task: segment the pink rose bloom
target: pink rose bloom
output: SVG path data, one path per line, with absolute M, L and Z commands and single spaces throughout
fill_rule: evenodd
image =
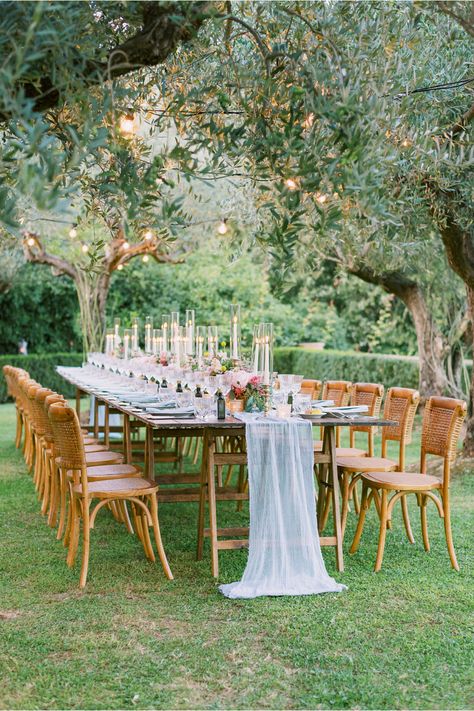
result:
M 250 373 L 242 370 L 240 371 L 236 371 L 232 372 L 232 379 L 231 383 L 233 386 L 237 386 L 242 388 L 246 387 L 250 379 Z

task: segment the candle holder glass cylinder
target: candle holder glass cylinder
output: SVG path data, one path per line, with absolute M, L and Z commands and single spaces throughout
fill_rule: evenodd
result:
M 132 329 L 124 329 L 123 352 L 123 356 L 124 360 L 129 360 L 131 352 Z
M 187 355 L 194 355 L 195 329 L 195 310 L 186 310 L 186 322 L 185 326 L 186 330 L 186 349 L 185 351 Z
M 230 356 L 233 361 L 240 361 L 241 335 L 240 310 L 240 304 L 230 304 L 230 315 L 231 319 L 230 328 L 231 326 L 230 335 Z
M 114 318 L 114 342 L 113 347 L 115 356 L 119 355 L 121 343 L 120 326 L 120 318 Z
M 171 342 L 170 349 L 172 354 L 176 354 L 177 343 L 177 339 L 179 336 L 179 312 L 171 312 L 170 335 Z
M 162 337 L 162 329 L 153 329 L 152 346 L 152 353 L 156 356 L 160 356 L 162 349 L 161 345 Z
M 206 327 L 202 326 L 197 326 L 196 331 L 196 352 L 198 368 L 202 368 L 206 337 Z
M 208 351 L 209 359 L 217 355 L 218 347 L 218 334 L 216 326 L 208 326 Z
M 162 324 L 161 329 L 162 327 L 163 351 L 164 353 L 168 353 L 169 349 L 170 327 L 171 318 L 170 314 L 162 314 Z
M 145 322 L 145 354 L 152 354 L 152 341 L 153 321 L 152 317 L 148 316 Z
M 254 325 L 253 332 L 252 352 L 251 359 L 251 367 L 253 372 L 257 374 L 262 372 L 263 368 L 263 364 L 262 331 L 262 324 Z
M 273 369 L 273 323 L 263 323 L 261 325 L 263 356 L 263 360 L 262 381 L 264 385 L 271 385 L 271 381 Z
M 106 333 L 105 349 L 105 353 L 108 357 L 109 356 L 113 355 L 114 347 L 114 329 L 112 328 L 107 328 Z
M 132 321 L 131 338 L 131 350 L 132 356 L 139 354 L 139 319 L 135 316 Z

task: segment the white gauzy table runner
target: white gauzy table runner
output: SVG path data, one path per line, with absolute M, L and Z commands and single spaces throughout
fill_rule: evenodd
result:
M 247 565 L 240 581 L 219 586 L 220 591 L 229 598 L 252 598 L 260 596 L 301 595 L 343 591 L 347 586 L 338 583 L 327 574 L 322 556 L 317 527 L 313 465 L 314 458 L 311 423 L 303 420 L 279 420 L 267 418 L 244 417 L 246 424 L 246 435 L 248 459 L 250 510 L 249 552 Z

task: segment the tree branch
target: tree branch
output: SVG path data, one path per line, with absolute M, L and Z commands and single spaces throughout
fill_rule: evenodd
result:
M 37 235 L 30 233 L 25 233 L 25 239 L 23 246 L 25 258 L 28 262 L 42 264 L 46 264 L 52 267 L 58 275 L 66 275 L 76 281 L 77 276 L 77 272 L 73 265 L 63 259 L 50 254 L 45 251 Z M 29 239 L 35 239 L 35 245 L 29 245 L 27 241 Z
M 89 86 L 127 74 L 147 66 L 154 66 L 162 63 L 174 52 L 178 45 L 190 41 L 196 34 L 203 22 L 213 15 L 211 3 L 206 0 L 197 0 L 181 6 L 177 3 L 167 3 L 152 1 L 143 3 L 143 29 L 120 45 L 111 50 L 105 63 L 86 58 L 77 62 L 78 70 L 85 86 Z M 34 82 L 24 82 L 21 87 L 26 97 L 34 100 L 34 111 L 43 112 L 58 105 L 63 97 L 61 87 L 55 85 L 52 77 L 43 77 Z M 6 121 L 11 117 L 2 114 L 0 120 Z

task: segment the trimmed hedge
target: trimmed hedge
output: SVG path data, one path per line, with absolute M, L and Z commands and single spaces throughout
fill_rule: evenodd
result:
M 67 397 L 73 397 L 75 393 L 75 388 L 69 384 L 60 376 L 56 373 L 55 368 L 58 365 L 73 366 L 80 366 L 83 361 L 83 355 L 75 353 L 50 353 L 41 355 L 6 355 L 0 356 L 0 369 L 5 365 L 11 365 L 17 367 L 23 368 L 29 372 L 30 376 L 46 387 L 59 391 Z M 7 402 L 6 382 L 2 374 L 0 378 L 0 403 Z
M 370 382 L 383 384 L 386 388 L 396 386 L 418 388 L 419 372 L 417 357 L 379 354 L 372 354 L 327 350 L 320 351 L 300 348 L 281 348 L 275 349 L 274 360 L 274 369 L 281 373 L 295 373 L 302 374 L 306 377 L 321 380 L 347 380 L 353 382 Z
M 414 357 L 325 350 L 320 351 L 300 348 L 276 348 L 274 356 L 274 367 L 277 372 L 303 374 L 308 378 L 323 380 L 343 379 L 353 382 L 370 382 L 381 383 L 387 388 L 393 386 L 418 388 L 418 359 Z M 74 396 L 74 388 L 66 383 L 55 371 L 56 365 L 79 366 L 83 360 L 82 354 L 72 353 L 50 353 L 52 354 L 20 356 L 22 355 L 0 356 L 0 368 L 7 364 L 26 369 L 34 379 L 46 386 L 59 391 L 69 398 Z M 0 403 L 7 401 L 5 380 L 2 376 L 0 380 Z

